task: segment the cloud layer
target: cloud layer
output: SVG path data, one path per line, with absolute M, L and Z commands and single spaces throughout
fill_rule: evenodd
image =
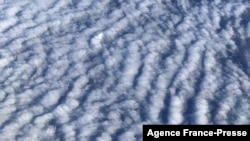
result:
M 0 5 L 0 88 L 0 140 L 68 140 L 126 140 L 130 141 L 142 139 L 142 124 L 250 124 L 250 47 L 250 10 L 248 1 L 232 1 L 217 0 L 210 2 L 203 2 L 179 0 L 175 2 L 168 0 L 104 0 L 100 2 L 89 0 L 19 0 L 5 1 L 1 0 Z

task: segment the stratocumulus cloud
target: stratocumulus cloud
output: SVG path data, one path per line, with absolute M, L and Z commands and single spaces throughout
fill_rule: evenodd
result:
M 130 0 L 126 1 L 110 0 L 99 1 L 89 0 L 10 0 L 0 0 L 0 7 L 0 88 L 0 140 L 28 140 L 32 141 L 47 140 L 124 140 L 141 140 L 142 124 L 250 124 L 250 47 L 250 13 L 249 2 L 242 0 L 236 2 L 220 0 L 205 2 L 179 0 L 175 2 L 168 0 Z

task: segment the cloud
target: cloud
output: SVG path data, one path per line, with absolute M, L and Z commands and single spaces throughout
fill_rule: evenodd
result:
M 160 1 L 147 0 L 127 1 L 113 1 L 107 0 L 100 2 L 88 0 L 82 1 L 56 0 L 36 1 L 27 0 L 23 1 L 1 1 L 0 28 L 0 88 L 0 130 L 1 140 L 80 140 L 84 139 L 89 140 L 141 140 L 142 124 L 248 124 L 250 119 L 249 110 L 250 73 L 249 66 L 250 53 L 249 49 L 250 23 L 248 16 L 249 10 L 249 1 L 230 1 L 226 2 L 219 0 L 211 2 L 199 2 L 179 0 L 175 2 L 166 0 Z

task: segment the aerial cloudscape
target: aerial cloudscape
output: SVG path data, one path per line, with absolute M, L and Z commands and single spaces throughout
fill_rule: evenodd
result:
M 246 0 L 218 0 L 208 1 L 186 0 L 105 0 L 98 1 L 92 0 L 0 0 L 0 133 L 0 140 L 7 141 L 81 141 L 85 140 L 112 141 L 133 141 L 142 140 L 142 124 L 191 124 L 195 125 L 206 124 L 250 124 L 250 2 Z

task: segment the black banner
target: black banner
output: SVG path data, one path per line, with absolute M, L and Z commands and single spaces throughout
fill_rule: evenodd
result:
M 249 140 L 250 134 L 250 125 L 143 125 L 143 141 L 148 141 L 148 140 L 152 141 L 156 140 L 158 141 L 165 140 L 171 137 L 198 137 L 247 137 Z

